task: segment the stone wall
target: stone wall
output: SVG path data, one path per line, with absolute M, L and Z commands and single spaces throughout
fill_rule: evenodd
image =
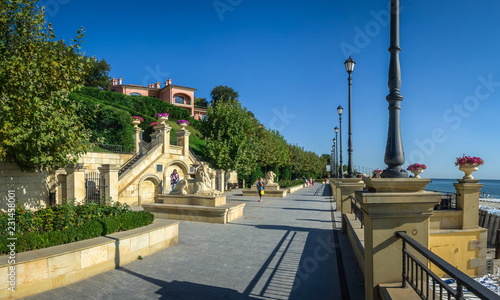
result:
M 0 210 L 7 210 L 7 195 L 9 191 L 14 191 L 16 202 L 21 203 L 27 208 L 36 209 L 39 207 L 43 207 L 48 204 L 49 192 L 55 190 L 56 186 L 55 174 L 50 174 L 47 172 L 23 172 L 18 168 L 16 164 L 4 162 L 0 162 L 0 200 Z
M 89 152 L 79 158 L 79 163 L 81 163 L 90 171 L 97 172 L 99 167 L 104 164 L 110 164 L 121 165 L 133 156 L 133 154 L 127 154 L 109 153 L 93 152 Z
M 128 231 L 120 232 L 87 240 L 26 252 L 16 253 L 15 260 L 6 255 L 0 257 L 0 299 L 15 299 L 32 295 L 73 283 L 137 260 L 138 256 L 145 256 L 177 244 L 179 232 L 178 222 L 166 220 L 155 220 L 153 224 Z M 9 291 L 11 275 L 14 280 L 15 292 Z

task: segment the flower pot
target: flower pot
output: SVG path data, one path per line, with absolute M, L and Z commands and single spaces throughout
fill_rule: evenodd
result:
M 166 124 L 164 123 L 168 120 L 168 116 L 160 116 L 156 117 L 158 118 L 158 123 L 162 124 Z
M 474 178 L 471 174 L 476 171 L 478 170 L 478 164 L 466 164 L 468 165 L 463 165 L 459 166 L 459 170 L 464 172 L 465 174 L 463 178 L 464 179 L 474 179 Z
M 136 127 L 142 122 L 138 119 L 132 119 L 132 123 L 134 126 L 135 127 Z
M 185 130 L 185 127 L 189 124 L 185 122 L 178 122 L 178 124 L 181 128 L 181 130 Z
M 418 175 L 422 173 L 423 173 L 423 169 L 419 168 L 420 169 L 414 169 L 409 171 L 412 172 L 414 174 L 414 178 L 422 178 Z

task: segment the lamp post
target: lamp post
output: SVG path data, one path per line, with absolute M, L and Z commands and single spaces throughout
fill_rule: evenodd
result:
M 343 165 L 342 146 L 342 118 L 343 108 L 342 106 L 338 106 L 337 111 L 339 115 L 339 124 L 340 130 L 339 128 L 340 134 L 340 141 L 339 145 L 340 149 L 339 150 L 340 154 L 339 159 L 340 160 L 339 164 L 339 172 L 340 172 L 338 177 L 341 178 L 343 178 Z
M 335 162 L 335 144 L 332 145 L 331 156 L 331 177 L 335 177 L 336 170 L 335 167 L 336 169 Z
M 351 94 L 352 80 L 351 75 L 354 69 L 356 63 L 350 56 L 344 63 L 346 70 L 348 74 L 348 167 L 347 171 L 348 173 L 347 178 L 354 178 L 354 172 L 352 158 L 352 151 L 353 153 L 352 144 L 352 115 Z
M 401 50 L 399 44 L 399 0 L 391 0 L 390 42 L 389 53 L 390 51 L 390 62 L 388 78 L 389 95 L 385 97 L 389 104 L 389 126 L 384 161 L 388 168 L 382 172 L 381 177 L 386 178 L 403 178 L 408 177 L 407 172 L 401 168 L 405 161 L 401 134 L 400 121 L 401 101 L 404 99 L 400 93 L 401 81 L 401 72 L 399 58 L 399 53 Z
M 333 157 L 333 161 L 334 171 L 332 175 L 336 178 L 338 173 L 337 164 L 336 150 L 337 146 L 336 143 L 337 141 L 335 137 L 332 141 L 333 141 L 332 151 Z
M 336 160 L 335 159 L 336 166 L 336 172 L 337 178 L 339 177 L 338 174 L 338 146 L 336 146 L 336 154 L 335 152 Z M 339 128 L 337 127 L 334 128 L 335 136 L 335 145 L 338 140 L 338 136 Z

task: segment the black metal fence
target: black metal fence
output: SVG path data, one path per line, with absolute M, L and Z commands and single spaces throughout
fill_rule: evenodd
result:
M 351 208 L 351 213 L 354 214 L 356 220 L 359 220 L 361 224 L 361 228 L 365 227 L 364 226 L 364 215 L 360 205 L 356 199 L 356 198 L 351 195 L 350 194 Z
M 434 210 L 455 210 L 457 209 L 456 202 L 456 198 L 457 194 L 452 192 L 448 192 L 433 190 L 425 190 L 427 191 L 441 193 L 441 199 L 440 203 L 435 205 Z
M 500 299 L 500 296 L 482 285 L 470 277 L 448 263 L 444 260 L 410 237 L 404 232 L 396 232 L 396 237 L 401 238 L 403 242 L 402 251 L 403 264 L 402 265 L 402 286 L 405 287 L 409 284 L 422 299 L 464 299 L 464 291 L 474 295 L 480 299 L 486 299 L 491 300 L 496 299 Z M 427 260 L 436 266 L 444 272 L 451 280 L 443 280 L 431 271 L 427 266 L 427 261 L 422 261 L 417 258 L 415 254 L 417 252 Z M 454 286 L 449 285 L 452 281 Z M 408 249 L 408 245 L 413 251 Z
M 99 203 L 104 200 L 106 188 L 105 179 L 100 177 L 99 172 L 93 172 L 85 174 L 86 202 Z

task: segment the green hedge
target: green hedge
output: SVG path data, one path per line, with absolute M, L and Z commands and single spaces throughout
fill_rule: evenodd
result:
M 154 217 L 151 213 L 144 211 L 129 211 L 117 215 L 113 215 L 97 220 L 92 220 L 84 223 L 76 227 L 70 227 L 66 229 L 44 232 L 33 232 L 17 234 L 12 237 L 17 238 L 15 248 L 16 252 L 21 252 L 45 248 L 73 242 L 89 239 L 119 231 L 124 231 L 148 225 L 153 222 Z M 6 240 L 7 236 L 4 236 L 5 242 L 0 243 L 0 254 L 4 254 L 9 252 L 8 244 L 10 241 Z

